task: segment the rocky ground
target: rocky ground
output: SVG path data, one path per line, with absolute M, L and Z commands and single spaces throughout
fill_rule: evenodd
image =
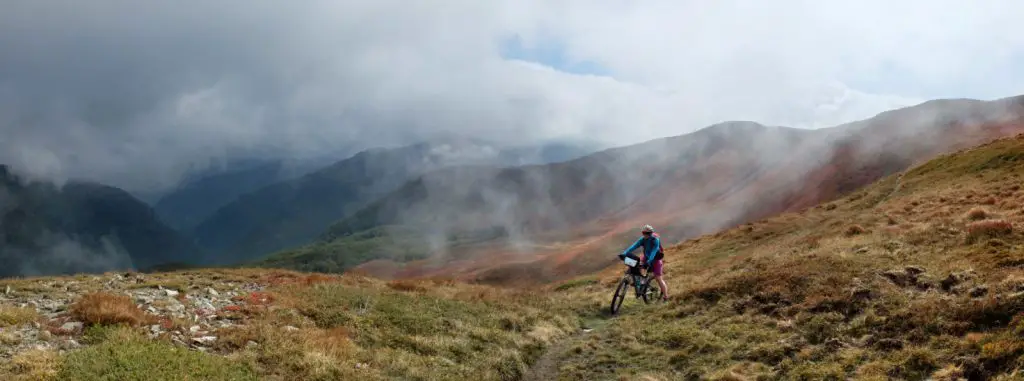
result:
M 137 273 L 125 273 L 78 277 L 73 280 L 59 280 L 15 281 L 1 287 L 0 302 L 1 314 L 12 316 L 0 322 L 0 358 L 10 358 L 21 352 L 34 349 L 65 351 L 81 348 L 80 339 L 87 325 L 69 313 L 69 306 L 85 294 L 99 292 L 128 296 L 154 323 L 149 325 L 150 338 L 166 338 L 177 344 L 206 352 L 216 342 L 218 330 L 244 324 L 244 310 L 249 306 L 262 302 L 260 293 L 266 285 L 253 280 L 239 279 L 219 281 L 191 282 L 187 279 Z
M 440 280 L 384 281 L 355 275 L 345 276 L 262 269 L 207 269 L 155 274 L 124 273 L 20 279 L 0 279 L 0 380 L 112 380 L 312 380 L 359 379 L 364 380 L 419 379 L 428 374 L 431 380 L 492 379 L 519 379 L 546 347 L 578 329 L 577 315 L 567 297 L 519 289 L 505 289 Z

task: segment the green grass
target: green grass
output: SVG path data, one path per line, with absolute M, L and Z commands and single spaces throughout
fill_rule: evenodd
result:
M 354 344 L 385 362 L 384 376 L 398 377 L 422 373 L 422 379 L 505 379 L 523 374 L 531 361 L 539 355 L 552 335 L 570 331 L 575 324 L 566 310 L 547 304 L 546 299 L 514 294 L 488 296 L 485 288 L 483 297 L 469 294 L 454 298 L 420 293 L 351 288 L 339 285 L 326 285 L 322 287 L 298 289 L 294 295 L 300 302 L 297 308 L 321 329 L 343 328 L 351 333 Z
M 581 322 L 572 299 L 531 289 L 505 289 L 444 281 L 410 281 L 386 282 L 354 275 L 337 276 L 256 269 L 191 271 L 148 275 L 154 283 L 189 283 L 189 290 L 210 280 L 260 282 L 273 284 L 263 292 L 268 308 L 252 306 L 225 315 L 237 320 L 235 326 L 210 332 L 219 338 L 207 354 L 173 344 L 169 338 L 148 339 L 148 325 L 128 327 L 98 324 L 89 326 L 84 336 L 77 339 L 87 347 L 58 355 L 54 350 L 18 355 L 10 366 L 0 366 L 0 379 L 153 380 L 332 380 L 343 379 L 380 380 L 402 379 L 409 380 L 507 380 L 520 378 L 548 347 L 579 330 Z M 52 277 L 40 282 L 60 280 Z
M 248 365 L 219 356 L 207 354 L 179 347 L 169 343 L 149 340 L 137 332 L 126 328 L 106 328 L 92 333 L 95 344 L 84 349 L 72 352 L 63 358 L 56 375 L 57 379 L 89 381 L 94 380 L 155 381 L 170 380 L 258 380 L 257 374 Z
M 555 291 L 564 291 L 579 287 L 599 284 L 599 280 L 596 278 L 589 278 L 583 278 L 570 280 L 563 283 L 554 288 Z
M 430 248 L 424 235 L 414 230 L 400 227 L 378 227 L 366 231 L 318 242 L 273 254 L 253 264 L 260 267 L 279 268 L 311 272 L 340 273 L 358 265 L 376 259 L 386 259 L 402 262 L 426 258 L 430 255 Z
M 325 234 L 321 240 L 304 246 L 275 253 L 253 263 L 257 267 L 288 269 L 309 272 L 340 273 L 366 262 L 381 259 L 404 262 L 428 258 L 435 252 L 429 243 L 440 239 L 448 249 L 486 243 L 507 238 L 507 232 L 500 228 L 484 228 L 474 231 L 437 237 L 413 228 L 402 226 L 380 226 L 346 235 Z

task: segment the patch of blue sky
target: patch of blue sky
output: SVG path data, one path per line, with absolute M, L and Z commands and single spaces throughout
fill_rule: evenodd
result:
M 997 57 L 977 57 L 981 62 L 975 65 L 971 65 L 960 72 L 950 74 L 941 78 L 928 78 L 907 67 L 902 67 L 891 63 L 882 65 L 869 73 L 850 73 L 842 78 L 843 82 L 852 88 L 869 93 L 880 94 L 895 94 L 925 99 L 956 98 L 993 99 L 1024 94 L 1024 49 Z
M 567 48 L 563 42 L 553 39 L 546 39 L 533 46 L 526 46 L 518 35 L 504 39 L 499 42 L 500 53 L 503 59 L 526 61 L 546 66 L 559 71 L 581 75 L 612 76 L 611 71 L 599 63 L 587 60 L 572 60 L 567 53 Z

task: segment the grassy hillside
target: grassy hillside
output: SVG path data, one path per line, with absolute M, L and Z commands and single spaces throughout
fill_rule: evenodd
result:
M 0 377 L 16 380 L 63 379 L 97 380 L 112 376 L 118 379 L 172 380 L 189 378 L 213 379 L 324 380 L 331 379 L 636 380 L 1012 380 L 1024 363 L 1024 236 L 1019 229 L 1024 220 L 1024 139 L 1023 135 L 938 158 L 831 202 L 802 212 L 781 215 L 668 247 L 666 273 L 674 299 L 646 306 L 629 298 L 617 318 L 605 313 L 621 266 L 559 284 L 505 289 L 436 279 L 387 282 L 355 275 L 331 276 L 267 270 L 198 270 L 149 275 L 127 274 L 0 281 L 0 356 L 11 360 L 0 365 Z
M 470 279 L 509 280 L 507 266 L 516 266 L 527 280 L 556 279 L 598 270 L 611 247 L 622 247 L 620 236 L 647 222 L 658 227 L 667 239 L 680 240 L 832 200 L 937 155 L 1024 131 L 1024 96 L 991 101 L 957 100 L 938 101 L 886 112 L 875 117 L 829 129 L 811 131 L 769 127 L 749 122 L 722 123 L 685 135 L 608 150 L 564 163 L 493 170 L 452 169 L 434 172 L 417 179 L 331 226 L 321 237 L 325 241 L 382 225 L 405 225 L 437 233 L 466 232 L 493 225 L 508 230 L 510 238 L 471 248 L 448 247 L 476 263 L 452 263 L 451 267 L 440 266 L 448 259 L 441 256 L 392 266 L 377 261 L 357 269 L 376 275 L 431 276 L 456 271 Z M 534 264 L 523 263 L 527 255 L 535 255 Z
M 287 269 L 312 272 L 342 273 L 364 263 L 377 260 L 383 260 L 401 263 L 425 259 L 435 254 L 438 246 L 453 247 L 460 247 L 507 237 L 507 232 L 499 228 L 484 228 L 471 233 L 455 234 L 434 234 L 422 230 L 404 226 L 379 226 L 367 230 L 319 241 L 297 248 L 275 253 L 246 265 L 270 268 Z
M 0 378 L 7 380 L 258 380 L 394 380 L 518 380 L 549 344 L 575 331 L 581 322 L 567 299 L 556 295 L 540 295 L 523 290 L 507 290 L 442 281 L 402 282 L 391 283 L 354 276 L 326 276 L 262 270 L 205 270 L 148 275 L 128 274 L 1 281 L 0 306 L 0 358 Z
M 1024 135 L 938 158 L 841 199 L 803 212 L 782 215 L 685 242 L 667 251 L 666 275 L 675 299 L 670 303 L 642 308 L 638 306 L 600 333 L 578 339 L 557 354 L 560 379 L 656 379 L 921 380 L 1009 380 L 1024 367 L 1024 266 L 1024 235 L 1020 232 L 1024 219 L 1024 139 Z M 612 285 L 620 274 L 608 270 L 582 286 L 554 293 L 610 299 Z
M 399 262 L 427 258 L 430 253 L 430 248 L 424 235 L 417 231 L 398 227 L 379 227 L 326 242 L 320 242 L 273 254 L 265 259 L 254 262 L 257 266 L 266 267 L 292 269 L 300 271 L 332 273 L 340 273 L 362 263 L 377 259 L 387 259 Z

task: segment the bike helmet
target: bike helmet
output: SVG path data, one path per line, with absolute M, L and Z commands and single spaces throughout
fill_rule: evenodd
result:
M 644 225 L 641 230 L 641 233 L 645 234 L 648 233 L 653 233 L 654 231 L 653 227 L 650 225 Z

